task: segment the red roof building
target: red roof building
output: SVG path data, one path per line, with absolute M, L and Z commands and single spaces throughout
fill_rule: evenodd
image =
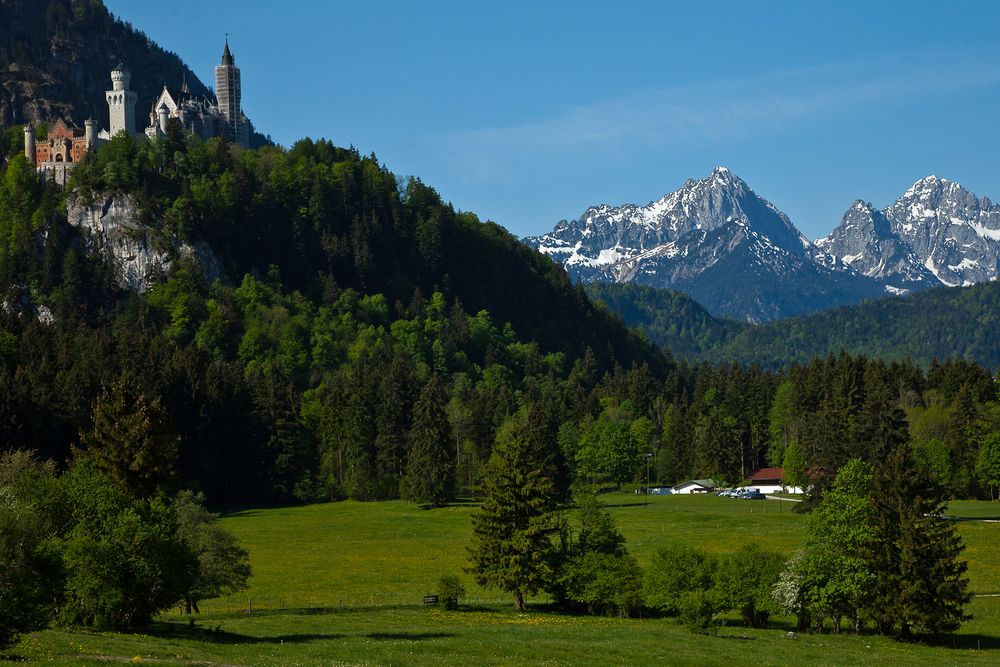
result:
M 785 485 L 783 479 L 783 469 L 779 467 L 760 468 L 749 477 L 748 487 L 757 489 L 763 494 L 780 492 L 793 493 L 803 493 L 803 489 L 796 487 L 790 487 Z

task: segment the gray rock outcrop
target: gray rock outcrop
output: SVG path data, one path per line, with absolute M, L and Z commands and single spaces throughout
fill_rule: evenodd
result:
M 143 292 L 168 274 L 173 262 L 182 257 L 193 257 L 201 266 L 208 282 L 221 275 L 221 265 L 211 248 L 203 242 L 192 244 L 185 243 L 172 236 L 165 239 L 154 235 L 152 231 L 140 223 L 140 214 L 134 199 L 130 195 L 109 194 L 89 202 L 75 194 L 71 194 L 67 204 L 67 218 L 70 225 L 81 230 L 89 248 L 97 252 L 106 253 L 115 269 L 118 284 L 126 289 Z

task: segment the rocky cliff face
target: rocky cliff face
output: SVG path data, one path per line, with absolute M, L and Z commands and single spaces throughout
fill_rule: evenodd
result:
M 79 229 L 93 251 L 106 253 L 115 269 L 119 284 L 126 289 L 143 292 L 168 273 L 173 262 L 182 257 L 193 257 L 201 265 L 207 280 L 212 281 L 221 274 L 220 262 L 207 244 L 201 242 L 191 245 L 172 237 L 165 241 L 154 236 L 149 229 L 139 224 L 139 211 L 132 197 L 125 195 L 108 195 L 89 202 L 74 194 L 69 197 L 67 205 L 67 218 L 70 225 Z
M 967 285 L 996 280 L 1000 263 L 1000 207 L 985 198 L 980 199 L 957 183 L 933 175 L 918 181 L 891 205 L 879 211 L 868 204 L 857 202 L 846 213 L 841 223 L 827 238 L 817 241 L 817 245 L 866 275 L 901 289 L 917 289 L 925 287 Z
M 816 245 L 826 252 L 837 257 L 860 274 L 882 281 L 893 291 L 904 292 L 934 286 L 940 284 L 934 274 L 926 268 L 911 247 L 894 233 L 891 223 L 884 212 L 877 210 L 870 203 L 857 200 L 845 214 L 840 224 L 828 237 L 817 241 Z

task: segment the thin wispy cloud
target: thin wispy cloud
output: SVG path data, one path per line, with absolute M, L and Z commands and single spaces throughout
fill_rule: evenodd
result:
M 795 125 L 823 123 L 842 115 L 889 113 L 900 105 L 931 102 L 962 91 L 1000 84 L 1000 64 L 994 59 L 925 57 L 917 59 L 854 63 L 776 71 L 758 76 L 723 79 L 645 89 L 616 99 L 570 108 L 561 113 L 508 126 L 471 129 L 427 136 L 422 141 L 451 159 L 460 160 L 471 178 L 491 177 L 527 168 L 543 169 L 547 161 L 596 159 L 606 150 L 619 155 L 637 150 L 663 150 L 671 147 L 716 146 L 773 135 Z

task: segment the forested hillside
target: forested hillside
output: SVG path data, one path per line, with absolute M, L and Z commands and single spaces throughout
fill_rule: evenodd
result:
M 711 351 L 719 359 L 761 364 L 773 368 L 793 362 L 803 362 L 815 356 L 843 350 L 894 360 L 910 359 L 925 367 L 934 359 L 960 358 L 974 361 L 992 370 L 1000 366 L 1000 285 L 992 282 L 969 287 L 933 289 L 902 297 L 888 298 L 749 328 Z
M 588 285 L 588 292 L 622 317 L 625 323 L 644 332 L 650 341 L 668 348 L 676 357 L 720 363 L 756 364 L 775 370 L 840 351 L 898 361 L 909 359 L 927 369 L 933 360 L 958 358 L 973 361 L 991 369 L 1000 365 L 1000 287 L 994 282 L 969 287 L 932 289 L 910 295 L 887 298 L 758 325 L 746 325 L 711 316 L 691 298 L 673 291 L 624 285 Z
M 638 364 L 661 377 L 670 363 L 590 301 L 551 261 L 524 247 L 500 227 L 450 209 L 431 189 L 414 179 L 400 192 L 395 177 L 374 160 L 323 142 L 302 141 L 290 150 L 240 151 L 218 140 L 205 143 L 176 131 L 166 142 L 147 143 L 120 136 L 76 168 L 75 185 L 81 198 L 126 191 L 140 203 L 141 215 L 158 236 L 208 241 L 220 257 L 228 279 L 206 285 L 198 265 L 181 263 L 167 282 L 142 295 L 120 291 L 106 258 L 88 253 L 64 220 L 62 191 L 40 183 L 19 154 L 10 161 L 3 176 L 0 269 L 9 296 L 4 329 L 3 440 L 63 461 L 96 419 L 95 399 L 124 376 L 135 392 L 160 399 L 182 441 L 178 461 L 183 478 L 196 481 L 214 498 L 394 497 L 405 471 L 412 413 L 424 386 L 434 375 L 446 379 L 454 447 L 470 449 L 463 459 L 471 469 L 488 455 L 495 426 L 523 404 L 548 394 L 564 410 L 566 382 L 580 407 L 603 372 Z M 53 324 L 30 318 L 40 305 L 52 311 Z
M 62 116 L 82 127 L 85 118 L 97 119 L 101 127 L 107 127 L 108 111 L 103 92 L 110 86 L 109 71 L 121 60 L 132 70 L 132 87 L 138 94 L 140 115 L 145 112 L 165 82 L 177 89 L 185 76 L 193 95 L 208 95 L 208 89 L 200 80 L 175 54 L 165 51 L 132 26 L 114 18 L 99 0 L 3 0 L 0 4 L 0 68 L 4 73 L 0 96 L 0 125 L 54 120 Z
M 708 311 L 686 294 L 674 290 L 649 287 L 632 283 L 590 283 L 585 286 L 587 293 L 593 298 L 605 304 L 614 312 L 620 315 L 626 324 L 643 332 L 650 341 L 667 349 L 677 358 L 696 359 L 703 354 L 711 355 L 713 350 L 752 326 L 746 323 L 712 316 Z

